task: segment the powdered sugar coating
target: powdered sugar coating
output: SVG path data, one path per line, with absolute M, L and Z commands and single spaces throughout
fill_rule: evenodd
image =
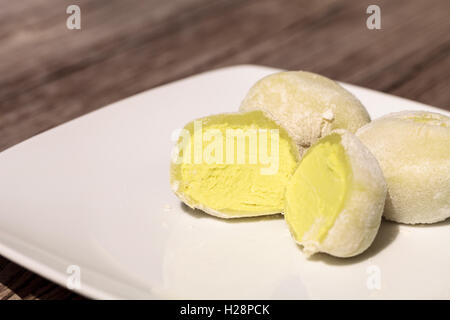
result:
M 250 90 L 240 106 L 240 111 L 263 110 L 275 121 L 286 129 L 299 147 L 301 153 L 323 136 L 328 134 L 335 129 L 345 129 L 353 133 L 359 128 L 370 121 L 367 111 L 358 99 L 334 81 L 322 76 L 313 73 L 301 71 L 290 71 L 272 74 L 258 81 Z
M 436 113 L 417 111 L 406 111 L 387 115 L 376 120 L 358 130 L 357 135 L 372 152 L 378 160 L 381 166 L 388 185 L 388 193 L 384 215 L 387 219 L 407 224 L 432 223 L 444 220 L 450 216 L 450 117 Z

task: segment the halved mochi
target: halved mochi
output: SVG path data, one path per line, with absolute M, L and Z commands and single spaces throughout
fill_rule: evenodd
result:
M 359 129 L 356 136 L 368 147 L 378 160 L 383 171 L 388 187 L 388 194 L 384 214 L 387 219 L 398 222 L 410 224 L 438 222 L 450 217 L 450 117 L 436 113 L 421 111 L 404 111 L 384 116 Z
M 240 111 L 262 110 L 268 113 L 274 120 L 285 128 L 298 146 L 301 153 L 323 136 L 336 129 L 345 129 L 353 133 L 359 128 L 370 121 L 370 117 L 367 111 L 357 98 L 333 80 L 317 74 L 301 71 L 289 71 L 272 74 L 258 81 L 248 92 L 240 107 Z
M 190 207 L 200 209 L 210 214 L 224 218 L 232 218 L 267 215 L 282 212 L 284 208 L 286 186 L 298 164 L 299 158 L 298 150 L 286 132 L 273 121 L 265 116 L 260 110 L 251 112 L 214 115 L 196 120 L 186 125 L 181 132 L 173 156 L 171 168 L 171 181 L 172 189 L 179 198 Z
M 381 170 L 376 159 L 370 152 L 353 134 L 343 130 L 337 130 L 324 137 L 308 149 L 291 179 L 287 187 L 284 217 L 296 242 L 303 246 L 303 250 L 308 256 L 318 252 L 324 252 L 337 257 L 349 257 L 359 254 L 368 248 L 374 239 L 379 228 L 386 195 L 386 184 Z

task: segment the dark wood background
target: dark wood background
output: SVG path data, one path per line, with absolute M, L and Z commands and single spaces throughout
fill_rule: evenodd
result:
M 301 69 L 320 73 L 332 78 L 386 92 L 450 110 L 450 0 L 375 0 L 349 1 L 327 0 L 314 1 L 270 0 L 26 0 L 17 1 L 0 0 L 0 151 L 43 131 L 115 101 L 168 82 L 214 68 L 238 64 L 258 64 L 289 69 Z M 36 275 L 0 256 L 0 299 L 79 299 L 80 297 Z M 381 6 L 382 30 L 368 30 L 366 26 L 366 9 L 371 3 Z M 81 7 L 81 30 L 67 30 L 66 25 L 66 7 L 75 3 Z

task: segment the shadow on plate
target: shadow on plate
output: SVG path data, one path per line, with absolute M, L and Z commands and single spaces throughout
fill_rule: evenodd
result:
M 423 224 L 411 225 L 401 224 L 383 219 L 380 228 L 373 243 L 367 250 L 358 256 L 347 258 L 342 258 L 334 257 L 324 253 L 318 253 L 309 258 L 310 261 L 314 261 L 321 262 L 332 265 L 348 265 L 361 262 L 374 257 L 388 246 L 395 240 L 399 233 L 400 226 L 415 228 L 430 228 L 435 227 L 450 226 L 450 219 L 447 219 L 441 222 L 432 224 Z M 225 223 L 245 223 L 259 221 L 263 221 L 283 219 L 282 215 L 278 214 L 256 217 L 251 217 L 235 219 L 223 219 L 207 214 L 200 210 L 192 209 L 180 201 L 180 207 L 184 212 L 197 219 L 215 219 Z M 299 244 L 298 248 L 301 252 L 301 247 Z
M 379 231 L 371 246 L 363 253 L 357 256 L 349 258 L 338 258 L 322 253 L 318 253 L 309 258 L 310 261 L 320 261 L 332 265 L 347 265 L 357 263 L 373 257 L 392 243 L 399 233 L 399 224 L 394 222 L 388 221 L 383 218 Z M 225 223 L 245 223 L 259 221 L 265 221 L 279 219 L 283 219 L 282 214 L 277 214 L 265 216 L 234 219 L 223 219 L 207 214 L 200 210 L 191 208 L 180 201 L 180 208 L 187 214 L 196 219 L 215 219 Z M 301 252 L 301 247 L 299 244 L 298 248 Z
M 315 254 L 308 260 L 315 261 L 321 261 L 327 264 L 334 265 L 347 265 L 363 261 L 373 257 L 390 245 L 395 239 L 399 233 L 400 226 L 408 228 L 428 228 L 445 227 L 450 226 L 450 218 L 440 222 L 431 224 L 418 224 L 414 225 L 402 224 L 390 221 L 383 218 L 379 231 L 372 245 L 363 253 L 357 256 L 349 258 L 338 258 L 322 253 Z M 298 247 L 301 251 L 301 246 Z
M 245 223 L 259 221 L 278 220 L 284 217 L 280 214 L 275 214 L 263 216 L 253 217 L 238 218 L 226 219 L 213 216 L 202 211 L 197 209 L 193 209 L 180 201 L 180 207 L 184 212 L 197 219 L 212 219 L 219 220 L 225 223 Z
M 316 254 L 309 258 L 310 261 L 320 261 L 332 265 L 348 265 L 361 262 L 371 258 L 375 256 L 391 244 L 399 234 L 399 224 L 394 222 L 388 221 L 383 218 L 380 228 L 371 246 L 365 251 L 361 254 L 354 257 L 346 258 L 340 258 L 331 256 L 327 254 L 321 253 Z M 301 249 L 300 245 L 299 247 L 300 251 Z

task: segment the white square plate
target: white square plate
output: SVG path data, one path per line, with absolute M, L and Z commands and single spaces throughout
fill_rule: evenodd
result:
M 82 286 L 75 291 L 92 298 L 281 299 L 326 298 L 450 298 L 450 221 L 428 226 L 407 226 L 384 222 L 374 243 L 363 255 L 349 259 L 339 259 L 320 254 L 308 261 L 291 238 L 282 217 L 225 221 L 185 208 L 170 190 L 168 178 L 172 132 L 195 118 L 215 113 L 236 111 L 246 92 L 255 81 L 278 70 L 259 66 L 238 66 L 208 72 L 151 90 L 113 104 L 30 139 L 0 154 L 0 254 L 63 286 L 73 278 L 71 265 L 79 266 Z M 392 112 L 409 109 L 448 112 L 407 100 L 351 85 L 343 85 L 362 101 L 373 118 Z

